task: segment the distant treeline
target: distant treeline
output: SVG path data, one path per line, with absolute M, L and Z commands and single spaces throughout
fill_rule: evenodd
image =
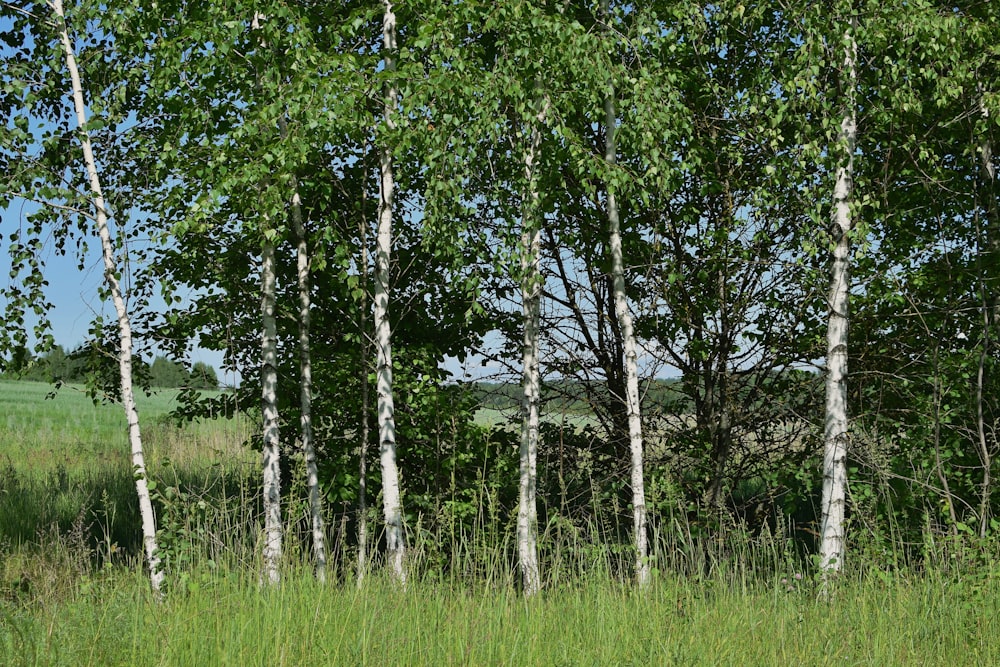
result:
M 543 393 L 545 402 L 549 409 L 553 409 L 561 412 L 586 414 L 592 412 L 592 404 L 595 394 L 608 392 L 604 383 L 593 383 L 586 386 L 576 380 L 557 380 L 545 383 Z M 685 412 L 690 405 L 690 400 L 683 391 L 680 379 L 653 379 L 642 386 L 644 405 L 668 408 L 674 412 Z M 473 395 L 482 408 L 498 410 L 511 410 L 520 408 L 522 397 L 522 389 L 519 383 L 507 383 L 476 382 L 472 386 Z
M 3 378 L 48 382 L 85 383 L 96 374 L 117 372 L 117 358 L 89 345 L 83 345 L 69 352 L 59 345 L 35 359 L 24 347 L 15 353 Z M 163 388 L 191 387 L 198 389 L 217 389 L 219 384 L 215 368 L 203 362 L 195 362 L 190 370 L 180 363 L 158 355 L 151 364 L 139 358 L 133 358 L 133 372 L 139 383 L 150 387 Z

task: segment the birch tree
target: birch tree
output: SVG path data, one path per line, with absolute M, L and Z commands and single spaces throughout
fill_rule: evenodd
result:
M 361 300 L 358 319 L 360 350 L 360 401 L 358 474 L 358 523 L 357 530 L 358 548 L 356 582 L 360 588 L 366 575 L 369 563 L 368 546 L 368 516 L 367 495 L 368 473 L 368 455 L 370 434 L 369 419 L 370 402 L 369 361 L 370 338 L 367 322 L 368 318 L 369 296 L 368 276 L 369 272 L 367 202 L 366 189 L 362 187 L 362 197 L 359 216 L 360 262 Z
M 310 260 L 307 235 L 297 175 L 291 173 L 289 181 L 291 191 L 290 206 L 290 216 L 296 241 L 296 272 L 299 301 L 298 336 L 300 359 L 300 430 L 301 444 L 305 461 L 313 551 L 316 577 L 321 583 L 326 581 L 327 554 L 324 523 L 312 418 L 312 363 L 310 345 L 311 330 Z M 287 118 L 283 114 L 279 119 L 279 127 L 282 141 L 289 141 L 289 131 Z
M 606 203 L 615 313 L 621 331 L 625 365 L 625 401 L 627 409 L 630 456 L 630 476 L 632 492 L 633 527 L 636 552 L 635 574 L 638 586 L 645 587 L 650 582 L 650 568 L 648 555 L 643 460 L 643 440 L 639 391 L 637 341 L 626 296 L 619 207 L 616 199 L 612 173 L 606 184 Z M 613 169 L 617 161 L 616 135 L 617 129 L 617 120 L 615 108 L 615 87 L 613 81 L 609 81 L 607 94 L 604 101 L 606 142 L 605 147 L 605 162 Z M 603 0 L 602 7 L 607 31 L 611 32 L 608 0 Z
M 317 461 L 312 422 L 312 363 L 310 351 L 310 264 L 306 232 L 296 178 L 292 178 L 291 216 L 297 242 L 297 276 L 299 295 L 300 400 L 301 438 L 306 467 L 313 551 L 316 576 L 320 582 L 326 582 L 327 552 Z
M 865 288 L 852 296 L 851 339 L 852 431 L 866 435 L 851 442 L 853 496 L 861 501 L 854 512 L 865 513 L 867 498 L 883 484 L 887 472 L 909 480 L 898 500 L 878 509 L 878 519 L 891 518 L 902 542 L 920 542 L 930 533 L 948 533 L 952 538 L 989 528 L 997 446 L 996 349 L 988 320 L 990 296 L 996 294 L 996 261 L 990 257 L 989 206 L 997 200 L 986 185 L 982 156 L 997 119 L 984 116 L 982 101 L 994 99 L 991 54 L 999 14 L 991 3 L 947 6 L 932 2 L 905 6 L 870 5 L 865 9 L 864 48 L 876 56 L 877 67 L 860 69 L 858 90 L 864 92 L 865 159 L 856 165 L 854 179 L 876 198 L 865 221 L 879 247 L 852 267 L 853 282 Z M 886 453 L 878 444 L 891 439 L 894 447 Z M 913 511 L 915 507 L 936 508 L 929 512 Z
M 541 128 L 545 121 L 547 108 L 536 86 L 536 94 L 539 98 L 537 115 L 529 125 L 527 133 L 529 140 L 523 157 L 525 190 L 522 203 L 521 262 L 521 291 L 523 322 L 522 369 L 522 419 L 519 464 L 519 506 L 517 522 L 517 543 L 524 595 L 530 597 L 537 593 L 541 588 L 537 541 L 537 507 L 536 498 L 541 388 L 539 360 L 539 338 L 538 331 L 541 295 L 543 282 L 540 272 L 541 248 L 540 238 L 541 222 L 537 176 L 538 153 L 541 142 Z
M 977 230 L 979 250 L 983 332 L 976 376 L 976 430 L 983 473 L 980 489 L 979 518 L 979 536 L 985 538 L 990 525 L 992 486 L 992 467 L 996 437 L 988 433 L 986 388 L 989 380 L 989 358 L 996 341 L 1000 319 L 1000 291 L 997 284 L 997 274 L 1000 263 L 1000 191 L 994 158 L 993 132 L 989 109 L 984 100 L 985 93 L 983 84 L 977 81 L 976 102 L 979 112 L 980 140 L 976 150 L 979 158 L 979 174 L 976 183 L 976 189 L 984 222 L 985 232 Z
M 283 545 L 283 527 L 281 514 L 280 463 L 280 439 L 277 389 L 278 383 L 276 300 L 276 273 L 275 242 L 279 236 L 276 228 L 272 228 L 269 214 L 264 212 L 261 228 L 261 316 L 262 320 L 261 361 L 262 457 L 262 484 L 264 519 L 263 568 L 268 582 L 273 586 L 280 581 L 280 563 Z M 260 31 L 264 16 L 255 11 L 251 27 L 253 31 Z M 271 185 L 266 177 L 261 185 L 265 190 Z M 261 37 L 260 48 L 267 49 L 266 41 Z M 259 92 L 261 85 L 258 77 L 257 87 Z
M 849 439 L 849 425 L 847 407 L 848 342 L 851 236 L 854 199 L 853 182 L 853 159 L 857 141 L 855 97 L 857 82 L 857 65 L 856 23 L 852 10 L 839 42 L 842 52 L 838 92 L 841 101 L 838 140 L 831 153 L 836 156 L 831 227 L 834 244 L 831 257 L 831 273 L 828 299 L 829 311 L 827 328 L 826 375 L 826 397 L 820 542 L 820 570 L 827 575 L 839 572 L 843 564 L 845 545 L 844 534 L 847 476 L 846 458 Z
M 384 517 L 388 560 L 398 584 L 405 585 L 406 573 L 404 561 L 405 549 L 399 475 L 397 463 L 393 389 L 391 339 L 389 316 L 389 273 L 391 265 L 394 180 L 392 150 L 385 137 L 380 152 L 381 195 L 376 246 L 376 273 L 374 303 L 374 322 L 376 334 L 377 400 Z M 382 35 L 384 70 L 389 74 L 393 73 L 396 45 L 396 20 L 391 0 L 384 0 Z M 392 131 L 396 125 L 394 118 L 398 103 L 398 95 L 394 84 L 391 80 L 386 83 L 383 112 L 385 130 Z
M 101 245 L 105 285 L 111 297 L 117 317 L 119 341 L 119 364 L 121 399 L 127 422 L 133 470 L 141 518 L 144 550 L 149 570 L 151 588 L 158 599 L 162 596 L 164 577 L 157 552 L 155 517 L 150 496 L 138 413 L 134 396 L 132 358 L 133 344 L 130 317 L 119 280 L 119 266 L 109 225 L 109 212 L 104 199 L 98 167 L 87 127 L 87 114 L 81 79 L 61 0 L 51 0 L 49 5 L 57 19 L 57 28 L 65 58 L 65 64 L 71 80 L 73 104 L 78 126 L 78 137 L 81 145 L 94 211 L 94 221 Z
M 264 516 L 264 534 L 263 561 L 265 576 L 272 585 L 280 581 L 279 565 L 282 553 L 283 532 L 280 502 L 280 440 L 278 416 L 277 377 L 277 329 L 275 313 L 276 289 L 275 249 L 272 241 L 265 237 L 275 231 L 265 228 L 261 252 L 261 311 L 262 323 L 261 356 L 261 381 L 262 387 L 261 402 L 263 419 L 262 476 Z

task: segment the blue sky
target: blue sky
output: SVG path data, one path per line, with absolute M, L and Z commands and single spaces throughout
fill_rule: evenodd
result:
M 103 264 L 96 232 L 88 239 L 89 247 L 81 269 L 74 251 L 65 256 L 57 253 L 50 238 L 43 248 L 42 257 L 45 277 L 48 282 L 47 297 L 53 307 L 49 314 L 52 330 L 56 343 L 68 349 L 76 347 L 87 339 L 91 322 L 100 314 L 106 321 L 114 319 L 114 310 L 111 302 L 100 299 L 99 292 L 103 279 Z M 19 229 L 28 227 L 27 216 L 38 209 L 38 204 L 14 197 L 7 209 L 0 208 L 0 274 L 4 288 L 15 281 L 10 277 L 11 264 L 8 248 L 9 236 Z M 221 373 L 222 353 L 194 350 L 189 362 L 202 361 L 210 364 Z M 52 127 L 47 121 L 29 117 L 32 132 L 39 138 Z M 8 15 L 0 18 L 0 32 L 11 32 L 13 23 Z M 26 324 L 29 331 L 30 343 L 35 344 L 31 333 L 36 323 L 29 312 Z M 13 54 L 4 44 L 0 50 L 0 55 L 7 58 Z M 0 297 L 0 305 L 4 310 L 4 323 L 8 320 L 6 303 Z M 72 114 L 72 104 L 67 91 L 67 114 Z M 153 301 L 153 308 L 164 308 L 163 301 Z M 12 125 L 14 118 L 8 118 L 5 122 Z M 74 244 L 68 243 L 66 248 L 71 248 Z
M 54 306 L 49 314 L 56 343 L 69 350 L 87 340 L 90 324 L 97 315 L 103 315 L 106 321 L 114 319 L 114 309 L 110 301 L 102 301 L 99 296 L 99 289 L 103 279 L 103 266 L 98 239 L 95 234 L 90 241 L 88 254 L 84 259 L 84 267 L 82 272 L 78 266 L 77 258 L 71 253 L 64 256 L 57 253 L 50 242 L 45 246 L 42 254 L 45 276 L 49 283 L 47 290 L 48 299 Z M 6 242 L 12 233 L 25 225 L 25 217 L 38 207 L 34 204 L 15 199 L 7 209 L 0 209 L 0 233 Z M 190 362 L 203 361 L 210 364 L 221 373 L 222 353 L 196 349 L 192 354 Z M 5 286 L 12 282 L 10 277 L 11 261 L 5 244 L 0 256 L 0 275 L 4 276 Z M 153 308 L 163 308 L 163 301 L 154 301 Z M 34 327 L 35 320 L 29 320 L 28 327 Z M 7 303 L 3 302 L 3 307 L 6 314 Z
M 102 279 L 99 254 L 92 252 L 93 257 L 88 258 L 84 271 L 80 272 L 75 257 L 59 255 L 48 243 L 41 254 L 45 265 L 45 275 L 49 283 L 48 291 L 49 300 L 55 305 L 51 315 L 54 333 L 57 343 L 70 348 L 84 341 L 90 324 L 95 314 L 109 312 L 98 299 L 98 288 Z M 15 198 L 9 208 L 0 211 L 0 232 L 6 241 L 12 233 L 26 226 L 25 217 L 38 206 Z M 11 261 L 5 244 L 4 251 L 0 256 L 0 269 L 8 284 L 13 282 L 10 276 Z M 34 320 L 28 324 L 33 327 Z M 5 312 L 8 304 L 4 303 Z
M 106 321 L 114 319 L 114 308 L 110 301 L 99 300 L 99 289 L 103 280 L 102 263 L 99 244 L 95 234 L 84 262 L 84 270 L 80 271 L 75 257 L 71 255 L 61 256 L 50 245 L 43 250 L 46 277 L 49 282 L 47 293 L 53 308 L 50 314 L 53 334 L 57 343 L 67 349 L 71 349 L 86 341 L 90 324 L 96 315 L 102 314 Z M 20 200 L 15 202 L 6 210 L 0 209 L 0 232 L 5 240 L 24 223 L 24 217 L 38 206 Z M 454 359 L 448 359 L 444 365 L 460 380 L 467 371 L 467 379 L 477 378 L 497 371 L 493 364 L 483 368 L 480 357 L 474 357 L 464 365 Z M 224 384 L 238 384 L 238 377 L 223 374 L 221 353 L 196 348 L 191 355 L 190 362 L 203 361 L 213 366 Z M 8 284 L 11 262 L 5 246 L 0 255 L 0 273 Z M 155 300 L 153 308 L 164 308 L 162 301 Z M 29 329 L 35 321 L 28 321 Z M 7 304 L 3 303 L 5 313 Z
M 54 332 L 57 342 L 65 347 L 73 347 L 85 339 L 92 314 L 104 311 L 97 297 L 101 277 L 99 257 L 95 256 L 83 272 L 79 271 L 75 258 L 59 256 L 50 245 L 45 248 L 42 256 L 45 263 L 45 275 L 50 284 L 48 290 L 49 298 L 56 306 L 52 313 Z M 5 237 L 25 225 L 24 217 L 37 207 L 16 199 L 9 208 L 3 211 L 0 223 L 0 233 Z M 12 281 L 9 275 L 11 263 L 8 253 L 4 252 L 0 257 L 0 268 L 9 285 Z

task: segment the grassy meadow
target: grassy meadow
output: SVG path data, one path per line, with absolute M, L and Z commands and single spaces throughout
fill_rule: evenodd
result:
M 67 384 L 56 392 L 50 384 L 0 380 L 0 404 L 4 409 L 0 424 L 0 465 L 12 466 L 22 473 L 47 473 L 61 468 L 68 471 L 99 470 L 118 465 L 129 465 L 127 437 L 122 410 L 118 405 L 94 403 L 82 388 Z M 166 417 L 176 405 L 177 390 L 160 390 L 148 396 L 140 392 L 137 397 L 147 457 L 151 466 L 164 459 L 214 462 L 245 458 L 240 446 L 245 434 L 245 424 L 224 421 L 193 423 L 179 427 Z
M 1000 653 L 996 583 L 974 590 L 955 581 L 848 582 L 834 602 L 818 603 L 808 589 L 788 590 L 719 579 L 698 584 L 661 577 L 648 593 L 638 594 L 619 585 L 596 581 L 548 591 L 527 603 L 512 589 L 490 589 L 417 582 L 404 592 L 375 580 L 361 588 L 315 584 L 307 572 L 290 572 L 279 590 L 261 590 L 253 580 L 217 575 L 202 588 L 157 605 L 146 596 L 141 577 L 127 574 L 105 575 L 63 600 L 30 608 L 6 608 L 0 645 L 10 665 L 60 664 L 89 665 L 517 665 L 991 665 Z
M 875 549 L 858 549 L 830 599 L 820 600 L 806 564 L 787 550 L 779 535 L 747 537 L 735 548 L 716 552 L 687 538 L 662 543 L 653 585 L 640 593 L 615 574 L 628 555 L 576 548 L 572 569 L 544 572 L 548 586 L 539 597 L 523 600 L 511 562 L 512 530 L 501 531 L 497 544 L 470 543 L 461 550 L 467 560 L 444 571 L 420 561 L 428 545 L 411 544 L 413 578 L 405 591 L 384 581 L 377 565 L 360 588 L 349 570 L 353 554 L 341 548 L 338 576 L 324 586 L 313 581 L 304 548 L 289 538 L 284 582 L 276 589 L 259 587 L 256 456 L 242 448 L 248 424 L 223 420 L 177 426 L 165 418 L 175 396 L 168 392 L 145 398 L 140 403 L 169 587 L 165 602 L 153 601 L 139 558 L 138 529 L 123 418 L 117 406 L 94 404 L 70 386 L 48 401 L 46 384 L 0 382 L 0 596 L 0 665 L 789 665 L 986 665 L 1000 662 L 1000 556 L 991 545 L 952 554 L 952 564 L 918 571 L 886 568 Z

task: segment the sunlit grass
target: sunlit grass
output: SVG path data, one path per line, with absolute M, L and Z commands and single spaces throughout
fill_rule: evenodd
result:
M 318 585 L 306 571 L 290 571 L 280 588 L 262 591 L 254 580 L 234 573 L 215 573 L 194 592 L 170 597 L 163 606 L 151 602 L 140 576 L 102 575 L 66 600 L 31 611 L 6 607 L 0 631 L 0 649 L 15 658 L 7 664 L 142 665 L 388 665 L 800 665 L 853 664 L 890 665 L 992 665 L 1000 650 L 999 589 L 992 578 L 976 590 L 957 581 L 927 577 L 909 581 L 846 580 L 830 603 L 817 601 L 809 585 L 789 591 L 779 583 L 740 588 L 719 581 L 693 582 L 663 576 L 643 593 L 602 580 L 543 592 L 537 599 L 525 601 L 516 591 L 416 583 L 404 592 L 376 578 L 360 590 L 351 585 Z
M 664 522 L 657 533 L 656 577 L 650 589 L 637 592 L 628 581 L 629 554 L 589 532 L 553 523 L 540 532 L 546 587 L 539 597 L 526 601 L 518 591 L 512 532 L 501 522 L 489 535 L 459 533 L 447 568 L 433 558 L 435 544 L 411 543 L 412 580 L 404 592 L 385 580 L 377 569 L 358 590 L 353 579 L 353 553 L 340 542 L 328 585 L 319 585 L 310 573 L 308 551 L 289 537 L 282 585 L 274 590 L 260 588 L 259 495 L 254 454 L 244 449 L 247 423 L 223 421 L 176 425 L 160 418 L 172 407 L 172 393 L 140 399 L 151 475 L 158 483 L 158 519 L 169 566 L 166 603 L 153 602 L 140 556 L 139 529 L 123 419 L 118 405 L 94 406 L 86 396 L 71 389 L 46 402 L 47 385 L 0 383 L 0 398 L 8 407 L 0 448 L 0 665 L 657 665 L 996 664 L 1000 655 L 1000 554 L 984 543 L 967 565 L 893 571 L 880 562 L 854 562 L 828 601 L 819 600 L 809 573 L 781 536 L 737 535 L 701 544 L 681 522 Z
M 80 386 L 66 385 L 54 393 L 52 386 L 44 383 L 0 381 L 0 403 L 4 408 L 4 415 L 0 420 L 0 465 L 11 465 L 23 474 L 46 475 L 58 469 L 69 471 L 94 470 L 120 465 L 130 466 L 126 421 L 121 406 L 107 403 L 95 404 Z M 185 424 L 179 428 L 165 417 L 177 404 L 177 390 L 160 390 L 150 396 L 138 393 L 137 400 L 148 463 L 152 469 L 163 459 L 184 462 L 225 460 L 246 455 L 242 445 L 246 438 L 246 420 L 217 420 Z
M 50 588 L 41 582 L 62 581 L 63 577 L 44 573 L 46 559 L 53 553 L 70 553 L 79 566 L 65 569 L 69 577 L 98 563 L 121 564 L 141 553 L 140 528 L 125 417 L 120 405 L 95 403 L 79 387 L 65 386 L 51 398 L 52 386 L 43 383 L 0 381 L 0 402 L 7 410 L 0 424 L 0 564 L 0 593 L 11 584 L 31 599 Z M 177 392 L 169 390 L 138 398 L 148 476 L 160 487 L 154 495 L 160 520 L 187 521 L 186 508 L 177 500 L 166 514 L 167 492 L 183 491 L 186 499 L 210 504 L 220 533 L 227 524 L 236 536 L 253 521 L 251 497 L 249 464 L 257 458 L 246 446 L 247 419 L 176 423 L 166 417 L 176 404 Z M 239 528 L 232 528 L 232 516 L 241 516 Z

